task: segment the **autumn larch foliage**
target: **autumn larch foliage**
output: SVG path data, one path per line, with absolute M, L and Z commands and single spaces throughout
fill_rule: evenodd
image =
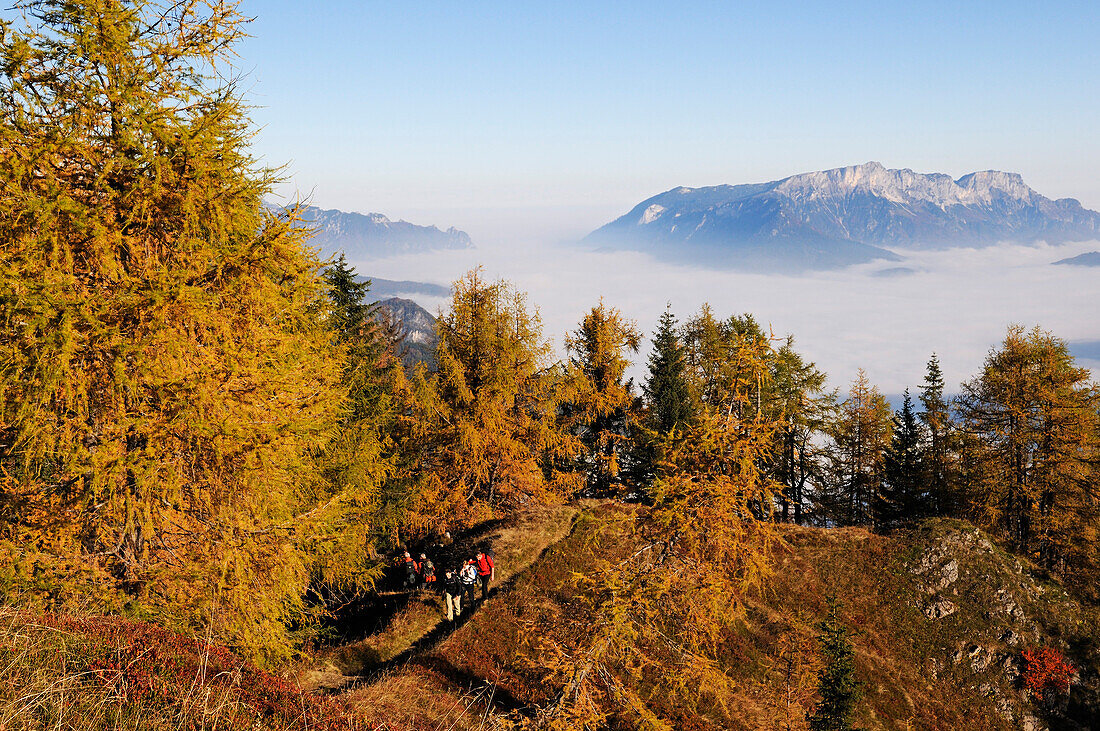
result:
M 570 358 L 568 397 L 563 405 L 569 425 L 583 447 L 582 468 L 586 473 L 588 486 L 595 494 L 604 493 L 620 480 L 621 463 L 638 416 L 638 405 L 631 380 L 624 380 L 626 370 L 630 365 L 629 354 L 637 352 L 642 336 L 636 325 L 615 308 L 606 306 L 602 301 L 586 314 L 578 328 L 566 337 L 566 345 Z
M 35 601 L 154 606 L 184 623 L 213 626 L 219 638 L 251 653 L 278 656 L 290 651 L 286 624 L 296 615 L 308 569 L 295 537 L 313 531 L 310 482 L 317 477 L 307 455 L 328 440 L 341 401 L 340 366 L 323 323 L 324 301 L 319 262 L 305 245 L 297 207 L 276 214 L 263 205 L 276 177 L 248 155 L 251 127 L 229 63 L 246 21 L 233 3 L 29 0 L 18 4 L 24 15 L 0 28 L 0 387 L 0 554 L 55 578 L 55 591 L 35 592 Z M 99 572 L 82 601 L 57 588 L 82 572 Z
M 599 558 L 595 569 L 573 577 L 580 591 L 568 634 L 543 627 L 535 615 L 525 629 L 527 644 L 538 649 L 537 664 L 547 686 L 555 689 L 554 698 L 529 722 L 532 728 L 570 729 L 599 728 L 611 717 L 630 719 L 629 724 L 656 729 L 675 728 L 661 716 L 659 699 L 666 694 L 694 698 L 697 705 L 721 716 L 733 686 L 717 660 L 743 609 L 741 598 L 748 587 L 761 587 L 768 571 L 768 555 L 776 536 L 770 519 L 776 486 L 760 469 L 777 425 L 746 404 L 755 394 L 744 389 L 724 393 L 713 387 L 707 407 L 694 424 L 672 432 L 661 451 L 664 461 L 651 491 L 651 509 L 609 514 L 603 533 L 631 537 L 629 544 L 605 555 L 599 546 L 591 547 Z M 731 365 L 747 375 L 742 384 L 764 382 L 767 375 L 752 373 L 761 355 L 747 342 L 741 351 L 745 360 Z
M 1100 478 L 1100 390 L 1089 380 L 1090 370 L 1077 366 L 1065 341 L 1036 327 L 1029 331 L 1013 325 L 999 348 L 990 351 L 980 375 L 965 383 L 957 402 L 960 415 L 959 429 L 966 470 L 963 487 L 968 501 L 967 516 L 998 533 L 1015 549 L 1062 575 L 1068 583 L 1095 599 L 1100 575 L 1100 524 L 1096 519 L 1100 496 L 1095 488 Z
M 504 281 L 488 281 L 478 268 L 454 283 L 452 308 L 437 321 L 437 372 L 427 373 L 422 367 L 412 383 L 418 399 L 410 447 L 419 457 L 414 467 L 417 483 L 407 507 L 406 521 L 411 535 L 466 525 L 527 505 L 558 501 L 575 491 L 577 481 L 572 473 L 555 471 L 554 466 L 576 456 L 577 444 L 557 418 L 563 372 L 550 359 L 551 347 L 543 336 L 540 315 L 527 304 L 526 295 Z

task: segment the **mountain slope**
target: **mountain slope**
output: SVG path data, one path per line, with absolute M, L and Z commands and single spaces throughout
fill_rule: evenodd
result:
M 971 173 L 956 180 L 945 174 L 920 174 L 907 169 L 888 169 L 875 161 L 867 164 L 797 175 L 768 183 L 698 188 L 678 187 L 642 202 L 625 215 L 590 234 L 585 241 L 598 245 L 643 250 L 665 257 L 744 269 L 775 270 L 825 269 L 878 259 L 898 260 L 892 249 L 941 248 L 990 245 L 1003 241 L 1054 243 L 1100 237 L 1100 213 L 1085 209 L 1074 199 L 1049 200 L 1028 187 L 1018 174 L 993 171 Z
M 448 298 L 451 293 L 450 287 L 432 283 L 406 280 L 391 280 L 374 277 L 359 277 L 358 281 L 370 281 L 369 297 L 376 300 L 388 299 L 394 297 L 404 297 L 421 296 L 427 298 Z
M 453 227 L 441 231 L 437 226 L 422 226 L 403 221 L 392 221 L 380 213 L 363 214 L 309 206 L 305 209 L 304 224 L 318 231 L 310 244 L 320 249 L 323 255 L 330 256 L 343 252 L 350 261 L 435 250 L 472 248 L 473 244 L 468 234 Z
M 933 521 L 911 532 L 887 538 L 859 529 L 780 528 L 784 541 L 774 556 L 774 573 L 762 595 L 746 597 L 747 612 L 742 620 L 733 620 L 721 639 L 721 670 L 731 680 L 727 689 L 684 688 L 679 694 L 651 694 L 647 677 L 661 668 L 633 668 L 604 664 L 591 668 L 607 683 L 607 728 L 746 729 L 807 729 L 806 712 L 816 703 L 816 676 L 820 666 L 815 635 L 830 592 L 838 595 L 845 624 L 852 630 L 857 677 L 865 684 L 865 695 L 857 706 L 856 727 L 898 729 L 1085 729 L 1100 708 L 1100 653 L 1096 609 L 1076 603 L 1060 586 L 999 548 L 973 527 L 957 521 Z M 562 680 L 542 645 L 543 637 L 562 641 L 565 633 L 582 649 L 599 644 L 597 636 L 585 636 L 583 590 L 572 578 L 591 569 L 594 553 L 615 552 L 626 537 L 609 533 L 607 516 L 626 507 L 588 506 L 571 535 L 550 550 L 508 591 L 503 591 L 442 642 L 348 696 L 376 722 L 390 722 L 387 711 L 409 687 L 449 688 L 454 728 L 480 728 L 479 720 L 500 716 L 529 719 L 554 705 Z M 1025 648 L 1052 647 L 1064 652 L 1079 670 L 1068 700 L 1051 705 L 1031 699 L 1021 685 Z M 629 707 L 616 707 L 614 688 L 625 686 L 645 699 L 647 708 L 663 725 L 640 723 Z M 401 728 L 434 728 L 424 716 L 430 710 L 404 706 Z M 666 626 L 674 662 L 678 627 Z
M 1085 266 L 1088 267 L 1100 267 L 1100 251 L 1088 252 L 1072 257 L 1061 259 L 1053 262 L 1053 264 L 1060 265 Z
M 438 341 L 435 329 L 436 318 L 414 301 L 398 297 L 392 297 L 377 302 L 375 309 L 375 318 L 392 332 L 400 341 L 400 355 L 405 368 L 412 368 L 416 363 L 423 362 L 430 367 L 434 367 L 435 352 Z

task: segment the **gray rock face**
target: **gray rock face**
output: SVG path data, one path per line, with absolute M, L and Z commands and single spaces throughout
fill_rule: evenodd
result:
M 435 329 L 436 318 L 412 300 L 394 297 L 378 302 L 375 312 L 376 319 L 391 330 L 398 341 L 398 352 L 405 366 L 411 368 L 421 361 L 434 368 L 435 349 L 438 342 Z
M 952 554 L 955 547 L 951 542 L 941 542 L 922 555 L 913 570 L 919 578 L 921 586 L 926 593 L 933 594 L 947 589 L 959 579 L 959 565 L 957 560 Z
M 1074 199 L 1049 200 L 1026 185 L 1019 174 L 994 171 L 975 172 L 955 180 L 946 174 L 920 174 L 907 169 L 888 169 L 876 162 L 798 175 L 767 183 L 699 188 L 678 187 L 642 202 L 625 215 L 590 234 L 586 240 L 598 245 L 637 249 L 686 260 L 699 260 L 732 268 L 768 270 L 824 269 L 877 259 L 899 260 L 894 250 L 990 245 L 1005 241 L 1050 243 L 1100 238 L 1100 213 L 1085 209 Z
M 1045 607 L 1048 612 L 1062 600 L 1057 587 L 1044 587 L 1021 561 L 999 549 L 983 533 L 966 524 L 945 522 L 929 533 L 908 565 L 914 579 L 912 602 L 928 623 L 937 623 L 934 631 L 953 638 L 938 657 L 929 658 L 930 676 L 949 679 L 991 699 L 1003 718 L 1014 728 L 1046 729 L 1046 725 L 1033 712 L 1033 701 L 1019 683 L 1023 666 L 1020 651 L 1023 647 L 1057 644 L 1047 625 L 1052 617 L 1044 617 L 1038 607 Z M 1070 617 L 1069 603 L 1055 610 L 1055 615 Z
M 937 596 L 922 606 L 922 612 L 930 619 L 935 620 L 944 618 L 953 614 L 958 611 L 957 605 L 950 601 L 942 597 Z

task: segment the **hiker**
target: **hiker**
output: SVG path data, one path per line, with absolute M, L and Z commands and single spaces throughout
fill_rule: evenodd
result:
M 476 597 L 476 588 L 478 581 L 478 573 L 475 559 L 471 558 L 462 566 L 460 573 L 460 577 L 463 589 L 464 599 L 466 605 L 471 607 Z
M 477 572 L 481 585 L 482 600 L 487 599 L 488 595 L 488 588 L 490 581 L 495 578 L 495 569 L 492 557 L 480 549 L 476 555 L 477 567 Z
M 451 622 L 455 621 L 461 614 L 462 604 L 463 587 L 458 575 L 454 573 L 451 569 L 447 569 L 442 580 L 443 597 L 446 619 Z
M 412 589 L 416 588 L 419 582 L 419 566 L 408 551 L 405 551 L 403 560 L 405 572 L 404 589 Z
M 423 588 L 430 590 L 435 589 L 435 583 L 437 579 L 436 574 L 436 570 L 432 561 L 423 552 L 420 556 L 420 578 Z

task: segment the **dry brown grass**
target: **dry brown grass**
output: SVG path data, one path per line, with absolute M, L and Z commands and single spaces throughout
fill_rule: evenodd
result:
M 864 728 L 1001 729 L 1009 727 L 991 702 L 945 678 L 930 678 L 920 638 L 929 631 L 929 622 L 913 606 L 913 589 L 903 562 L 909 547 L 903 540 L 882 537 L 861 529 L 782 528 L 784 545 L 774 554 L 774 573 L 763 594 L 744 598 L 749 611 L 725 639 L 719 660 L 734 689 L 707 709 L 685 688 L 686 697 L 651 697 L 651 708 L 677 728 L 806 729 L 806 713 L 815 704 L 817 661 L 816 623 L 824 615 L 826 594 L 834 591 L 841 601 L 846 622 L 852 628 L 858 675 L 867 682 L 867 695 L 860 705 L 858 723 Z M 523 619 L 534 611 L 563 618 L 569 607 L 570 571 L 584 571 L 588 543 L 584 525 L 539 562 L 515 587 L 444 642 L 423 663 L 440 662 L 459 669 L 466 677 L 492 678 L 519 703 L 542 704 L 553 690 L 540 683 L 539 675 L 516 661 Z
M 238 731 L 352 731 L 363 728 L 342 701 L 308 695 L 282 678 L 263 672 L 223 648 L 191 636 L 172 632 L 150 624 L 111 617 L 40 614 L 0 609 L 0 729 L 80 729 L 178 731 L 184 729 Z
M 929 659 L 975 629 L 931 623 L 914 607 L 915 590 L 906 564 L 920 548 L 911 536 L 882 537 L 860 529 L 780 528 L 783 540 L 773 557 L 774 574 L 762 593 L 743 597 L 747 611 L 742 621 L 732 623 L 717 659 L 732 682 L 732 691 L 703 705 L 699 699 L 703 689 L 684 689 L 684 697 L 649 697 L 650 708 L 677 729 L 807 729 L 806 714 L 816 702 L 817 623 L 824 614 L 826 594 L 837 593 L 853 637 L 857 674 L 867 684 L 856 722 L 863 728 L 993 731 L 1012 726 L 988 699 L 946 673 L 937 679 L 928 672 Z M 515 577 L 515 583 L 478 610 L 473 619 L 433 647 L 371 684 L 349 693 L 355 704 L 388 729 L 481 729 L 504 723 L 511 710 L 545 704 L 555 691 L 543 681 L 534 655 L 524 664 L 516 655 L 536 649 L 520 627 L 535 612 L 551 619 L 546 630 L 568 625 L 577 588 L 570 579 L 573 571 L 586 571 L 588 552 L 614 550 L 615 536 L 594 544 L 592 533 L 602 522 L 576 519 L 574 510 L 548 510 L 530 514 L 486 534 L 497 554 L 500 582 Z M 381 633 L 394 649 L 408 644 L 428 620 L 419 606 L 394 623 L 411 622 L 415 627 L 394 626 Z M 611 505 L 583 505 L 582 510 L 598 514 L 627 508 Z M 1000 583 L 993 566 L 980 568 L 978 575 Z M 989 561 L 1004 562 L 996 554 Z
M 490 704 L 492 690 L 488 688 L 465 690 L 458 688 L 450 681 L 423 667 L 407 666 L 399 671 L 388 673 L 368 686 L 355 689 L 347 694 L 347 700 L 363 711 L 372 728 L 388 731 L 482 731 L 496 727 Z

